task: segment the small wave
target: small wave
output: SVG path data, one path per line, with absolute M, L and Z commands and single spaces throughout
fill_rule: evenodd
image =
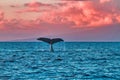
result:
M 23 50 L 19 50 L 7 49 L 1 49 L 1 52 L 21 52 Z

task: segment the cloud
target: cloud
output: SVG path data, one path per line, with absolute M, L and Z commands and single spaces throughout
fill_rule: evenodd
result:
M 90 0 L 60 0 L 63 1 L 92 1 Z
M 52 8 L 56 7 L 51 4 L 44 3 L 38 2 L 32 2 L 28 3 L 25 3 L 24 6 L 26 8 L 19 10 L 15 11 L 18 13 L 31 12 L 41 12 L 46 11 L 50 8 Z
M 0 11 L 0 30 L 4 28 L 4 12 Z
M 29 29 L 38 29 L 35 26 L 41 25 L 43 23 L 56 25 L 55 24 L 63 25 L 61 24 L 68 25 L 72 25 L 68 27 L 71 28 L 84 28 L 93 27 L 93 28 L 116 23 L 120 23 L 120 19 L 118 9 L 113 6 L 105 5 L 107 4 L 102 4 L 98 2 L 96 3 L 93 1 L 77 1 L 75 0 L 74 2 L 68 1 L 57 3 L 53 4 L 58 7 L 56 8 L 58 9 L 50 8 L 50 10 L 41 9 L 41 7 L 45 6 L 46 7 L 51 6 L 51 4 L 45 4 L 38 2 L 27 3 L 23 6 L 25 6 L 25 9 L 19 10 L 17 10 L 17 13 L 32 12 L 41 12 L 39 17 L 36 17 L 36 20 L 28 21 L 23 20 L 19 20 L 18 18 L 10 20 L 7 21 L 9 22 L 4 22 L 5 27 L 8 28 L 8 26 L 13 26 L 14 29 L 27 29 L 29 26 Z M 3 20 L 4 17 L 2 12 L 0 15 L 0 20 Z M 33 15 L 35 15 L 34 13 Z M 112 10 L 113 9 L 115 10 Z M 3 24 L 3 21 L 2 22 Z
M 62 3 L 58 3 L 59 7 L 58 6 L 58 10 L 51 10 L 51 12 L 47 12 L 44 14 L 43 15 L 45 16 L 40 16 L 39 20 L 44 21 L 50 23 L 56 24 L 60 23 L 61 24 L 75 24 L 73 25 L 72 26 L 80 28 L 87 27 L 98 27 L 106 25 L 115 24 L 113 23 L 118 23 L 119 21 L 119 11 L 115 6 L 111 6 L 110 7 L 111 3 L 107 4 L 102 4 L 99 2 L 89 1 L 91 0 L 87 1 L 79 1 L 78 3 L 78 0 L 77 1 L 71 0 L 75 2 L 71 2 L 67 1 Z M 108 0 L 106 1 L 104 0 L 104 2 L 108 2 Z M 114 15 L 117 14 L 117 16 Z
M 33 37 L 38 36 L 36 37 L 41 36 L 47 36 L 54 35 L 54 36 L 58 34 L 61 34 L 62 32 L 66 32 L 70 30 L 68 27 L 69 27 L 69 25 L 63 24 L 51 24 L 46 22 L 42 22 L 37 20 L 28 20 L 18 19 L 20 20 L 16 19 L 11 19 L 13 20 L 4 20 L 4 24 L 2 25 L 2 29 L 0 24 L 0 36 L 4 36 L 2 38 L 6 35 L 5 39 L 3 39 L 3 40 L 7 39 L 6 40 L 14 38 L 13 40 L 19 38 Z
M 10 5 L 10 7 L 15 8 L 17 8 L 21 6 L 17 4 L 13 4 L 15 5 Z
M 43 11 L 37 8 L 25 8 L 27 9 L 16 10 L 16 13 L 20 13 L 31 12 L 39 12 Z
M 112 0 L 100 0 L 100 3 L 104 3 L 109 2 Z
M 29 7 L 52 7 L 53 5 L 45 3 L 37 2 L 32 2 L 28 3 L 25 3 L 24 6 Z
M 118 16 L 116 16 L 117 21 L 120 23 L 120 15 Z
M 4 14 L 1 10 L 0 12 L 0 20 L 1 22 L 4 18 Z
M 60 0 L 63 1 L 93 1 L 94 3 L 95 0 Z M 106 3 L 111 1 L 113 0 L 97 0 L 95 1 L 99 1 L 101 3 Z

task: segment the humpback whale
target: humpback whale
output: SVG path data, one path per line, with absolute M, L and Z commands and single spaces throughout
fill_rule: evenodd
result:
M 65 40 L 61 39 L 62 38 L 55 38 L 53 39 L 41 37 L 41 38 L 36 39 L 47 43 L 50 44 L 50 51 L 53 52 L 54 52 L 53 45 L 54 44 Z

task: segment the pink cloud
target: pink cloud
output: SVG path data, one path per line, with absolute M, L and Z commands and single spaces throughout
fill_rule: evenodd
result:
M 109 2 L 112 0 L 100 0 L 100 3 L 104 3 Z
M 44 3 L 38 2 L 32 2 L 28 3 L 25 3 L 24 6 L 26 8 L 19 10 L 15 11 L 18 13 L 31 12 L 40 12 L 48 10 L 49 8 L 53 8 L 56 7 L 51 4 Z
M 46 21 L 45 22 L 56 24 L 59 23 L 63 24 L 64 23 L 68 24 L 70 23 L 75 24 L 73 25 L 81 28 L 82 27 L 87 27 L 89 26 L 94 27 L 107 25 L 112 24 L 114 24 L 114 22 L 119 22 L 119 21 L 118 17 L 116 20 L 117 15 L 116 18 L 114 15 L 117 13 L 119 15 L 118 9 L 113 6 L 110 8 L 110 6 L 105 4 L 97 3 L 96 4 L 92 1 L 74 1 L 72 0 L 72 2 L 70 1 L 71 2 L 66 1 L 62 4 L 63 3 L 57 4 L 61 7 L 58 7 L 58 10 L 51 10 L 51 12 L 47 12 L 43 14 L 45 16 L 40 16 L 40 18 L 38 18 L 42 21 Z M 103 2 L 109 2 L 107 1 L 103 0 L 105 1 Z M 110 10 L 113 9 L 115 10 Z
M 24 4 L 24 6 L 29 7 L 49 7 L 54 5 L 44 3 L 38 2 L 32 2 Z
M 60 33 L 65 32 L 71 29 L 68 29 L 69 26 L 64 24 L 52 24 L 43 22 L 36 20 L 25 20 L 19 19 L 21 20 L 15 19 L 11 19 L 13 20 L 4 20 L 4 24 L 3 22 L 2 27 L 0 24 L 0 34 L 3 34 L 5 37 L 6 33 L 7 35 L 11 40 L 13 36 L 14 39 L 12 40 L 19 38 L 20 38 L 23 37 L 21 38 L 40 36 L 46 36 L 55 35 Z
M 54 11 L 49 13 L 43 14 L 45 16 L 41 16 L 43 17 L 39 19 L 43 19 L 41 20 L 45 21 L 49 23 L 72 23 L 76 25 L 74 26 L 95 26 L 107 24 L 111 24 L 112 22 L 111 16 L 107 16 L 109 15 L 113 15 L 105 12 L 102 12 L 98 10 L 97 10 L 92 2 L 76 2 L 72 3 L 74 2 L 70 3 L 72 2 L 67 2 L 67 5 L 61 6 L 63 7 L 57 8 L 61 11 Z
M 116 17 L 117 20 L 120 24 L 120 15 Z
M 12 4 L 14 5 L 10 5 L 10 7 L 15 8 L 17 8 L 21 6 L 17 4 Z
M 3 24 L 4 26 L 4 12 L 0 11 L 0 29 L 3 29 L 4 28 Z
M 1 22 L 4 18 L 4 14 L 1 10 L 0 12 L 0 20 Z
M 38 8 L 25 8 L 27 9 L 16 10 L 17 13 L 21 13 L 30 12 L 39 12 L 43 11 Z
M 49 4 L 45 4 L 36 2 L 30 3 L 25 4 L 25 9 L 21 10 L 17 10 L 18 13 L 31 12 L 41 12 L 41 15 L 34 20 L 30 21 L 24 20 L 20 20 L 16 18 L 17 19 L 8 20 L 8 22 L 2 21 L 1 24 L 5 23 L 4 24 L 5 28 L 9 28 L 12 29 L 12 28 L 17 29 L 37 29 L 40 27 L 36 27 L 34 26 L 39 26 L 43 23 L 51 24 L 55 25 L 56 24 L 61 24 L 72 25 L 68 27 L 70 28 L 73 27 L 81 28 L 96 27 L 112 24 L 116 23 L 120 23 L 119 13 L 116 7 L 115 9 L 113 5 L 112 8 L 114 8 L 114 11 L 109 10 L 107 5 L 106 4 L 96 3 L 96 4 L 92 1 L 64 1 L 54 5 L 58 6 L 57 9 L 52 8 L 51 7 L 49 11 L 47 10 L 42 12 L 41 8 L 40 10 L 39 8 L 43 6 L 50 6 Z M 0 20 L 3 20 L 4 16 L 3 15 L 5 14 L 1 13 L 0 14 Z M 11 28 L 10 27 L 8 26 L 11 26 Z

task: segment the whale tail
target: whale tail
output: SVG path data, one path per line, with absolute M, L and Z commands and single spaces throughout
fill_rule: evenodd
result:
M 47 43 L 50 44 L 50 51 L 53 52 L 54 52 L 53 45 L 54 44 L 65 40 L 62 39 L 60 38 L 49 39 L 51 38 L 39 38 L 36 40 L 39 40 Z

